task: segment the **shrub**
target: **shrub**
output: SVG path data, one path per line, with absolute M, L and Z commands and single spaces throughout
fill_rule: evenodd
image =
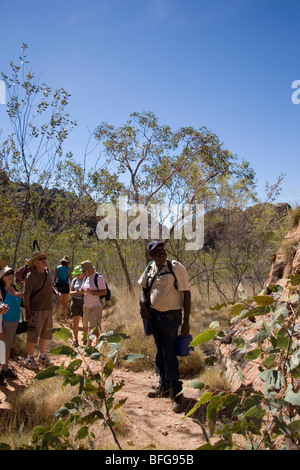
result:
M 299 331 L 300 297 L 297 287 L 300 282 L 300 275 L 291 276 L 288 300 L 274 300 L 281 297 L 277 295 L 282 289 L 278 286 L 272 286 L 273 295 L 262 295 L 256 296 L 250 301 L 234 306 L 231 310 L 241 318 L 251 318 L 262 317 L 261 327 L 255 336 L 247 342 L 242 337 L 234 339 L 235 346 L 244 352 L 245 359 L 255 362 L 258 366 L 258 374 L 262 383 L 261 391 L 255 390 L 250 386 L 243 391 L 220 391 L 210 388 L 199 380 L 192 382 L 192 386 L 204 392 L 195 406 L 186 416 L 191 416 L 199 407 L 205 407 L 207 423 L 211 431 L 211 435 L 216 435 L 219 439 L 212 445 L 208 438 L 206 444 L 198 449 L 203 450 L 233 450 L 244 448 L 248 450 L 266 449 L 275 450 L 278 445 L 278 438 L 296 449 L 300 450 L 300 356 L 299 345 L 300 335 Z M 226 334 L 214 324 L 207 330 L 199 334 L 193 341 L 192 345 L 202 344 L 217 338 L 221 338 Z M 244 381 L 241 370 L 239 370 L 241 381 Z M 286 443 L 282 448 L 288 448 Z

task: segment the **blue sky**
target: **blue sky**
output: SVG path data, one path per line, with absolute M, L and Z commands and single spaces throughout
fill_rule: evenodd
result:
M 23 40 L 29 45 L 29 57 L 34 71 L 42 73 L 42 79 L 53 88 L 65 87 L 71 94 L 69 113 L 79 124 L 70 136 L 64 150 L 71 150 L 79 161 L 82 157 L 90 132 L 104 120 L 117 126 L 123 124 L 132 112 L 153 111 L 161 124 L 169 124 L 174 130 L 188 125 L 198 128 L 205 126 L 217 135 L 227 148 L 239 158 L 248 160 L 256 173 L 260 198 L 265 199 L 265 181 L 274 183 L 282 172 L 286 175 L 278 202 L 286 201 L 293 205 L 300 204 L 299 176 L 300 172 L 300 105 L 292 104 L 292 82 L 300 79 L 299 55 L 300 37 L 300 2 L 295 0 L 171 0 L 40 0 L 0 0 L 0 71 L 8 72 L 10 60 L 17 61 Z M 0 105 L 0 128 L 9 128 L 4 105 Z

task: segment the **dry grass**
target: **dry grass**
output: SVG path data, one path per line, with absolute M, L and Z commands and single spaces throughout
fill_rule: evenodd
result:
M 300 219 L 300 206 L 298 206 L 294 209 L 295 210 L 289 211 L 288 218 L 289 224 L 291 228 L 298 226 Z
M 17 393 L 12 396 L 10 409 L 2 411 L 0 419 L 0 435 L 2 440 L 11 445 L 15 445 L 18 439 L 18 431 L 21 425 L 24 425 L 24 430 L 22 436 L 24 443 L 35 426 L 43 424 L 48 420 L 54 423 L 56 411 L 67 401 L 73 397 L 75 392 L 73 387 L 68 386 L 62 390 L 62 378 L 58 377 L 42 381 L 33 382 L 24 392 Z
M 220 367 L 213 367 L 203 371 L 197 378 L 208 386 L 210 390 L 226 391 L 230 391 L 231 390 L 231 386 L 230 385 L 224 376 L 223 372 Z
M 125 333 L 130 337 L 122 343 L 120 350 L 120 357 L 132 353 L 144 355 L 144 359 L 139 359 L 131 363 L 126 363 L 126 367 L 133 371 L 155 370 L 155 355 L 156 351 L 152 336 L 149 337 L 145 336 L 143 325 L 139 312 L 138 292 L 137 290 L 133 299 L 125 292 L 118 290 L 116 294 L 118 301 L 114 301 L 112 306 L 105 311 L 105 328 L 107 331 L 111 330 Z M 191 327 L 191 333 L 193 337 L 208 327 L 211 322 L 218 319 L 222 325 L 226 322 L 225 317 L 228 318 L 227 313 L 222 312 L 212 312 L 201 308 L 199 300 L 196 298 L 193 303 L 190 321 Z M 183 377 L 191 377 L 198 373 L 203 367 L 205 356 L 202 349 L 197 347 L 193 353 L 188 357 L 179 359 L 180 365 L 180 371 Z M 197 291 L 192 294 L 194 299 L 197 293 Z M 118 363 L 123 365 L 122 361 Z

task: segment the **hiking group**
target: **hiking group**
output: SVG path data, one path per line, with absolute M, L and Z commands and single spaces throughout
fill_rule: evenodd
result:
M 21 323 L 26 325 L 27 341 L 26 345 L 27 353 L 26 363 L 29 368 L 36 369 L 39 365 L 46 366 L 52 365 L 52 361 L 47 353 L 47 342 L 52 339 L 53 319 L 53 309 L 56 321 L 58 320 L 60 307 L 63 306 L 63 316 L 62 323 L 66 322 L 68 312 L 69 294 L 71 298 L 70 308 L 73 325 L 74 346 L 80 345 L 78 336 L 80 319 L 83 323 L 83 328 L 86 334 L 86 343 L 90 345 L 89 330 L 93 329 L 95 336 L 99 336 L 101 328 L 102 312 L 104 305 L 101 298 L 107 296 L 108 290 L 106 283 L 102 275 L 96 272 L 92 263 L 88 260 L 81 262 L 72 272 L 69 266 L 69 258 L 65 255 L 56 269 L 53 277 L 47 266 L 48 253 L 38 251 L 33 253 L 26 266 L 16 271 L 7 265 L 5 260 L 0 262 L 0 363 L 2 367 L 0 374 L 0 385 L 6 385 L 6 378 L 16 379 L 17 377 L 13 370 L 9 367 L 10 352 L 16 343 L 16 337 Z M 22 292 L 17 289 L 15 282 L 15 276 Z M 39 351 L 36 361 L 35 352 L 37 346 Z M 58 298 L 54 311 L 54 297 Z M 23 316 L 26 322 L 20 322 Z
M 0 385 L 6 385 L 6 378 L 16 379 L 16 375 L 8 365 L 11 350 L 15 345 L 17 330 L 20 326 L 21 313 L 23 312 L 27 323 L 27 366 L 34 369 L 40 365 L 49 366 L 52 362 L 46 350 L 48 342 L 52 338 L 53 316 L 57 321 L 62 306 L 62 323 L 66 323 L 69 307 L 69 295 L 71 299 L 70 308 L 72 318 L 73 344 L 76 348 L 79 344 L 79 326 L 81 318 L 84 334 L 83 346 L 91 346 L 89 331 L 92 330 L 97 339 L 100 335 L 104 296 L 109 301 L 110 291 L 102 275 L 96 271 L 91 261 L 87 260 L 80 263 L 72 271 L 69 265 L 69 258 L 65 255 L 60 261 L 60 265 L 56 267 L 53 278 L 47 266 L 49 254 L 38 251 L 33 253 L 29 260 L 27 269 L 22 268 L 17 271 L 7 266 L 5 261 L 0 261 L 0 362 L 2 369 L 0 376 Z M 141 289 L 140 300 L 140 312 L 147 335 L 153 335 L 156 351 L 155 362 L 159 380 L 156 388 L 148 393 L 149 398 L 171 397 L 174 412 L 181 412 L 183 397 L 179 369 L 177 339 L 188 339 L 190 330 L 189 321 L 191 306 L 191 294 L 187 271 L 180 262 L 167 259 L 164 242 L 155 240 L 148 244 L 147 251 L 151 260 L 137 282 Z M 14 283 L 15 276 L 22 288 L 22 293 L 18 291 Z M 39 350 L 37 361 L 34 353 L 37 345 Z M 54 307 L 54 295 L 58 299 Z M 18 271 L 23 273 L 18 277 Z

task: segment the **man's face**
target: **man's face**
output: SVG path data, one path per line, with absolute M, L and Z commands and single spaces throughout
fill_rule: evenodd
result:
M 47 265 L 47 258 L 45 256 L 41 256 L 33 260 L 35 267 L 39 270 L 43 270 Z
M 158 266 L 162 264 L 166 261 L 166 256 L 167 258 L 165 247 L 163 244 L 160 244 L 156 246 L 150 253 L 151 256 Z

